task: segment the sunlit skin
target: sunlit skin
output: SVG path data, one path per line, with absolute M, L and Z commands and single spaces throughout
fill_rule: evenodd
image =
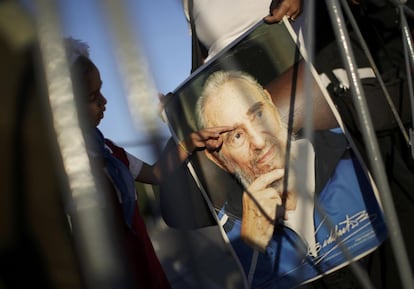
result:
M 263 18 L 266 23 L 274 23 L 278 22 L 282 20 L 283 16 L 287 16 L 288 18 L 289 19 L 293 21 L 300 15 L 302 6 L 301 0 L 287 0 L 283 1 L 277 0 L 272 0 L 269 9 L 270 14 Z
M 277 213 L 277 205 L 282 205 L 283 183 L 285 171 L 286 146 L 287 142 L 287 130 L 282 123 L 278 112 L 266 90 L 261 90 L 246 81 L 233 79 L 224 84 L 208 97 L 205 104 L 204 117 L 207 126 L 217 126 L 222 125 L 235 127 L 232 131 L 223 133 L 223 143 L 219 152 L 207 152 L 209 158 L 228 171 L 238 176 L 245 188 L 243 196 L 243 210 L 241 234 L 242 239 L 252 246 L 262 251 L 265 249 L 273 233 L 273 228 Z M 296 194 L 290 186 L 293 182 L 293 176 L 290 172 L 287 197 L 284 206 L 286 210 L 294 210 L 296 206 Z

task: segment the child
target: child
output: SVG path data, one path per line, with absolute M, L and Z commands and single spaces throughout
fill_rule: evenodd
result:
M 84 115 L 86 119 L 82 122 L 88 154 L 92 162 L 105 173 L 111 193 L 108 199 L 113 200 L 115 215 L 121 227 L 121 246 L 125 248 L 130 267 L 134 274 L 138 288 L 171 288 L 169 283 L 154 250 L 143 219 L 139 212 L 136 200 L 135 181 L 153 184 L 158 184 L 163 174 L 175 168 L 187 159 L 193 150 L 201 148 L 216 149 L 222 144 L 221 133 L 229 131 L 233 127 L 223 127 L 211 128 L 192 133 L 188 138 L 176 145 L 168 145 L 163 152 L 160 160 L 153 165 L 148 164 L 128 153 L 122 148 L 105 138 L 97 127 L 104 116 L 107 100 L 101 93 L 102 82 L 98 68 L 89 58 L 88 46 L 84 43 L 69 37 L 65 41 L 75 97 L 81 116 Z

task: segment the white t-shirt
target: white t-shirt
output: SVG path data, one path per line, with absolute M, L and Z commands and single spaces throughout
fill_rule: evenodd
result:
M 208 60 L 219 52 L 226 46 L 236 39 L 262 19 L 269 14 L 270 0 L 193 0 L 193 13 L 194 21 L 198 38 L 208 50 Z M 183 0 L 185 12 L 188 18 L 187 0 Z
M 315 257 L 317 257 L 314 221 L 314 208 L 315 178 L 315 154 L 312 143 L 305 139 L 301 139 L 296 141 L 292 142 L 292 151 L 296 155 L 296 159 L 291 162 L 296 176 L 296 183 L 298 186 L 300 181 L 302 188 L 298 192 L 297 202 L 295 211 L 286 211 L 287 218 L 284 222 L 284 225 L 289 227 L 297 233 L 301 237 L 303 242 L 307 244 L 308 249 L 308 253 Z

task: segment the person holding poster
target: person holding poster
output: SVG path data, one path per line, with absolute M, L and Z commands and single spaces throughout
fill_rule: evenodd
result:
M 229 2 L 224 3 L 199 0 L 184 0 L 184 9 L 191 26 L 193 42 L 193 71 L 200 65 L 211 59 L 230 43 L 254 24 L 264 18 L 267 23 L 279 22 L 284 15 L 298 17 L 303 8 L 300 1 L 273 1 L 267 0 L 257 1 L 248 8 L 249 1 L 238 1 L 233 5 Z M 356 51 L 358 67 L 368 73 L 361 76 L 368 103 L 384 161 L 387 168 L 387 178 L 390 183 L 405 243 L 410 245 L 413 241 L 414 232 L 409 220 L 412 220 L 414 178 L 413 161 L 410 155 L 410 146 L 404 140 L 376 79 L 357 42 L 353 37 L 351 45 Z M 406 129 L 410 128 L 412 116 L 410 110 L 407 80 L 405 76 L 403 50 L 398 10 L 392 1 L 349 1 L 354 15 L 374 58 L 391 96 Z M 337 71 L 344 71 L 339 52 L 335 47 L 336 42 L 324 2 L 315 1 L 316 27 L 316 51 L 320 53 L 316 57 L 315 65 L 319 73 L 326 75 L 331 79 L 326 85 L 343 118 L 344 122 L 364 157 L 364 146 L 350 91 L 343 73 L 338 77 Z M 398 271 L 389 242 L 385 243 L 374 257 L 377 269 L 372 278 L 377 288 L 401 287 Z M 406 250 L 412 264 L 414 253 L 409 245 Z M 409 0 L 404 3 L 409 9 L 413 9 L 413 1 Z M 412 30 L 412 18 L 408 18 L 409 24 Z M 326 111 L 317 115 L 329 116 Z M 272 86 L 267 86 L 267 87 L 273 96 Z M 296 21 L 293 25 L 301 25 L 300 21 Z M 202 225 L 210 224 L 207 219 Z M 331 123 L 323 121 L 328 127 Z
M 287 126 L 282 120 L 267 91 L 248 74 L 241 71 L 217 71 L 208 77 L 196 105 L 196 117 L 199 129 L 217 126 L 231 126 L 235 129 L 223 134 L 223 145 L 217 150 L 205 150 L 207 157 L 222 169 L 235 175 L 245 189 L 242 198 L 242 215 L 235 215 L 228 212 L 227 207 L 236 206 L 230 197 L 218 213 L 220 221 L 240 261 L 252 288 L 291 288 L 319 277 L 366 255 L 382 243 L 387 235 L 381 211 L 369 181 L 358 160 L 351 149 L 337 149 L 348 145 L 342 133 L 336 131 L 322 131 L 314 133 L 315 142 L 324 143 L 320 139 L 335 139 L 337 147 L 315 146 L 307 140 L 294 137 L 288 133 Z M 306 177 L 298 174 L 295 164 L 299 162 L 297 151 L 307 149 L 309 156 L 305 163 L 308 169 Z M 297 190 L 295 178 L 307 178 L 304 191 Z
M 299 15 L 301 9 L 301 1 L 272 1 L 268 0 L 257 1 L 253 4 L 248 1 L 237 1 L 232 5 L 231 1 L 222 1 L 184 0 L 184 7 L 191 27 L 193 43 L 193 73 L 201 64 L 207 64 L 224 51 L 234 41 L 259 21 L 270 14 L 275 15 L 274 7 L 279 8 L 283 15 L 290 16 L 293 11 Z M 414 236 L 413 227 L 408 221 L 412 219 L 414 178 L 413 161 L 410 155 L 410 148 L 404 140 L 396 124 L 396 120 L 379 86 L 376 78 L 358 42 L 353 36 L 351 45 L 357 58 L 358 68 L 364 73 L 360 74 L 383 158 L 387 169 L 387 178 L 390 183 L 405 243 L 411 244 Z M 349 1 L 353 4 L 352 9 L 377 64 L 406 129 L 410 129 L 412 116 L 410 110 L 407 82 L 404 71 L 404 59 L 398 11 L 391 1 Z M 361 130 L 352 100 L 352 92 L 347 85 L 344 68 L 332 29 L 325 2 L 315 1 L 316 14 L 315 69 L 328 81 L 324 83 L 341 116 L 348 134 L 355 143 L 365 162 L 369 164 L 364 146 Z M 401 287 L 398 270 L 388 240 L 370 258 L 372 272 L 371 279 L 377 288 Z M 193 202 L 184 212 L 189 213 L 182 219 L 187 222 L 177 222 L 178 218 L 172 219 L 168 205 L 163 211 L 169 211 L 166 222 L 176 227 L 184 226 L 188 227 L 214 225 L 214 220 L 209 220 L 207 216 L 195 224 L 188 224 L 189 220 L 202 219 L 193 217 L 193 211 L 199 217 L 203 201 Z M 337 274 L 339 278 L 323 278 L 319 288 L 337 288 L 337 284 L 354 288 L 355 277 L 352 272 Z M 190 187 L 184 187 L 174 190 L 173 186 L 160 186 L 161 193 L 166 188 L 166 193 L 175 193 L 179 191 L 193 191 Z M 265 85 L 272 95 L 277 95 L 280 89 L 271 85 Z M 323 125 L 334 127 L 339 123 L 323 121 Z M 407 252 L 411 262 L 414 254 L 408 245 Z M 300 17 L 293 25 L 297 27 L 304 23 Z M 296 99 L 301 90 L 297 82 L 295 95 Z M 325 111 L 316 115 L 327 117 L 329 113 Z M 413 8 L 413 1 L 408 0 L 406 6 Z M 184 174 L 179 175 L 177 170 L 177 178 L 185 179 Z M 281 104 L 274 98 L 275 105 L 279 108 Z M 249 59 L 240 58 L 241 65 Z M 253 66 L 261 64 L 249 63 Z M 411 17 L 408 24 L 412 25 Z M 320 147 L 322 142 L 315 146 Z M 282 118 L 284 113 L 281 108 Z M 317 288 L 312 283 L 312 288 Z

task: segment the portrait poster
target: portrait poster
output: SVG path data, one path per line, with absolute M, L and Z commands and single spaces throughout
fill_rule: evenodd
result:
M 321 78 L 313 65 L 306 66 L 306 56 L 289 22 L 285 21 L 275 25 L 268 25 L 261 22 L 196 71 L 173 92 L 165 104 L 165 115 L 171 131 L 177 142 L 205 126 L 231 126 L 233 130 L 222 133 L 223 145 L 216 151 L 199 150 L 189 158 L 188 167 L 192 175 L 222 230 L 224 239 L 229 242 L 242 268 L 246 278 L 252 288 L 277 288 L 291 288 L 318 278 L 365 256 L 377 248 L 387 236 L 382 210 L 372 180 L 337 111 Z M 221 79 L 233 76 L 247 75 L 256 81 L 257 86 L 242 85 L 237 81 L 232 81 L 239 87 L 214 90 L 214 84 L 209 93 L 204 91 L 207 82 L 211 80 L 211 75 L 221 75 Z M 307 120 L 306 107 L 311 107 L 313 117 Z M 304 77 L 305 68 L 310 66 L 310 77 Z M 311 130 L 306 129 L 308 122 L 312 122 Z M 207 95 L 208 100 L 200 101 L 203 95 Z M 307 101 L 306 95 L 310 95 L 311 105 Z M 216 82 L 220 83 L 220 77 L 216 77 Z

